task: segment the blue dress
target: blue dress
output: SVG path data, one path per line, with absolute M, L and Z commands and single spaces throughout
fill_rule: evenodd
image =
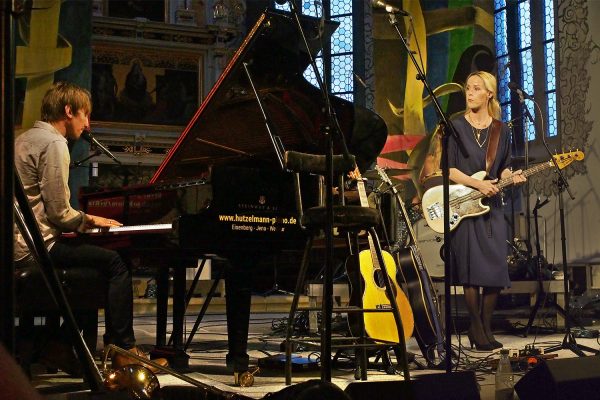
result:
M 490 287 L 510 287 L 507 262 L 508 246 L 506 241 L 508 237 L 508 226 L 504 218 L 504 212 L 500 194 L 483 201 L 492 207 L 490 212 L 481 216 L 464 218 L 453 232 L 451 243 L 451 249 L 454 261 L 454 272 L 451 280 L 454 284 Z M 486 164 L 485 160 L 489 138 L 489 128 L 482 131 L 480 139 L 481 145 L 476 141 L 472 127 L 464 116 L 453 119 L 453 124 L 470 157 L 465 159 L 461 153 L 454 138 L 450 135 L 448 145 L 449 167 L 457 169 L 468 175 L 485 170 Z M 489 174 L 489 178 L 498 178 L 502 171 L 510 165 L 510 129 L 503 123 L 495 159 Z

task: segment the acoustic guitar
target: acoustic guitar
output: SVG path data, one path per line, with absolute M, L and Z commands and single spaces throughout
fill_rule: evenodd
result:
M 395 302 L 401 316 L 404 338 L 407 339 L 411 337 L 414 329 L 414 316 L 407 297 L 398 284 L 396 279 L 397 269 L 394 259 L 389 252 L 383 251 L 384 264 L 392 287 L 394 298 L 390 300 L 385 291 L 384 274 L 375 250 L 375 246 L 372 236 L 368 235 L 369 249 L 361 251 L 358 256 L 360 274 L 363 282 L 362 307 L 366 309 L 389 309 L 391 312 L 366 312 L 362 314 L 366 333 L 370 339 L 398 343 L 399 339 L 396 323 L 391 308 L 391 301 Z M 363 179 L 358 176 L 357 185 L 361 206 L 369 207 Z M 357 333 L 357 323 L 350 318 L 350 329 L 353 334 Z M 352 270 L 357 269 L 348 265 L 354 257 L 350 257 L 347 265 L 350 276 Z M 352 293 L 357 293 L 354 287 Z M 353 303 L 352 294 L 350 304 Z
M 485 197 L 479 190 L 460 184 L 454 184 L 449 187 L 450 223 L 450 231 L 454 230 L 463 219 L 480 215 L 485 214 L 490 211 L 490 206 L 482 204 Z M 444 217 L 443 186 L 439 185 L 431 188 L 425 192 L 422 199 L 423 213 L 429 227 L 438 233 L 443 233 L 444 229 Z M 553 157 L 558 167 L 563 169 L 574 161 L 583 160 L 585 154 L 581 151 L 575 151 L 554 155 Z M 527 177 L 534 174 L 549 168 L 554 167 L 554 162 L 551 160 L 537 165 L 523 171 L 523 175 Z M 501 190 L 513 184 L 512 177 L 499 180 L 496 186 Z M 472 177 L 479 180 L 483 180 L 486 175 L 486 171 L 480 171 L 472 175 Z
M 384 170 L 376 166 L 377 171 L 382 181 L 387 184 L 394 195 L 399 206 L 407 228 L 408 234 L 407 245 L 396 253 L 400 275 L 405 284 L 410 304 L 414 313 L 415 325 L 415 336 L 422 353 L 429 365 L 433 366 L 444 358 L 444 334 L 442 326 L 439 307 L 435 290 L 420 251 L 414 230 L 406 208 L 396 188 Z

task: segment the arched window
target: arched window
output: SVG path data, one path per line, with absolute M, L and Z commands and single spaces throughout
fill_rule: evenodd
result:
M 499 76 L 499 97 L 503 110 L 503 119 L 507 122 L 511 120 L 515 121 L 515 130 L 520 138 L 526 137 L 529 142 L 539 142 L 543 133 L 550 139 L 559 137 L 557 120 L 558 110 L 556 91 L 555 18 L 555 7 L 554 0 L 542 0 L 538 1 L 520 0 L 514 1 L 494 0 L 495 16 L 495 34 Z M 520 100 L 519 96 L 510 93 L 509 82 L 513 82 L 522 92 L 533 97 L 535 101 L 527 99 Z M 528 110 L 535 123 L 530 122 L 526 116 Z
M 325 44 L 325 51 L 320 53 L 316 59 L 317 65 L 322 77 L 327 82 L 330 93 L 350 101 L 354 101 L 354 83 L 353 72 L 354 68 L 353 27 L 353 2 L 346 0 L 302 0 L 301 14 L 317 17 L 322 17 L 341 23 L 333 34 L 330 41 Z M 317 82 L 311 66 L 303 73 L 307 80 L 315 85 Z M 289 4 L 285 3 L 284 5 L 274 4 L 275 8 L 286 11 L 290 11 Z

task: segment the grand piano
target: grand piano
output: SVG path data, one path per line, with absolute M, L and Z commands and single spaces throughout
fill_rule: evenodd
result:
M 118 249 L 131 263 L 157 266 L 158 275 L 157 346 L 165 345 L 169 268 L 173 268 L 173 343 L 176 348 L 182 346 L 185 287 L 185 268 L 196 265 L 190 261 L 207 254 L 216 254 L 230 260 L 235 272 L 232 279 L 226 280 L 228 313 L 235 308 L 235 318 L 228 314 L 228 334 L 245 336 L 241 343 L 230 345 L 245 353 L 249 313 L 250 289 L 236 287 L 245 282 L 253 263 L 262 257 L 286 249 L 301 249 L 305 236 L 298 225 L 292 174 L 281 169 L 257 101 L 243 66 L 247 66 L 268 116 L 273 132 L 278 135 L 285 149 L 324 154 L 323 126 L 327 121 L 320 91 L 304 79 L 303 72 L 310 64 L 292 15 L 270 9 L 260 16 L 214 86 L 156 172 L 149 185 L 90 193 L 81 197 L 82 208 L 88 213 L 120 220 L 126 226 L 93 236 L 104 244 Z M 331 98 L 342 132 L 359 165 L 373 162 L 384 144 L 388 133 L 384 123 L 376 114 L 338 98 Z M 320 51 L 322 42 L 326 43 L 338 24 L 328 21 L 320 32 L 318 19 L 301 17 L 313 57 Z M 315 183 L 315 190 L 305 192 L 307 205 L 315 204 L 320 194 Z

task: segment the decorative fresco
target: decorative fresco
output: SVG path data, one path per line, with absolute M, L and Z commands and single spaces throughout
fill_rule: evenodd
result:
M 166 125 L 185 125 L 199 106 L 199 80 L 202 57 L 196 54 L 164 49 L 156 50 L 133 48 L 129 46 L 95 45 L 93 49 L 92 80 L 92 90 L 94 109 L 91 118 L 95 121 L 101 121 Z
M 493 0 L 479 1 L 466 0 L 432 1 L 404 0 L 397 3 L 412 16 L 398 20 L 408 46 L 421 66 L 431 87 L 446 113 L 450 116 L 463 111 L 465 107 L 462 91 L 462 84 L 470 72 L 477 69 L 496 74 L 494 43 Z M 405 182 L 401 187 L 404 199 L 419 198 L 423 190 L 420 177 L 423 173 L 423 166 L 428 155 L 434 156 L 436 148 L 435 133 L 438 118 L 423 82 L 417 79 L 417 70 L 389 20 L 387 14 L 374 14 L 374 66 L 376 79 L 375 94 L 375 109 L 386 121 L 389 131 L 388 140 L 378 161 L 378 165 L 407 171 L 394 177 Z

